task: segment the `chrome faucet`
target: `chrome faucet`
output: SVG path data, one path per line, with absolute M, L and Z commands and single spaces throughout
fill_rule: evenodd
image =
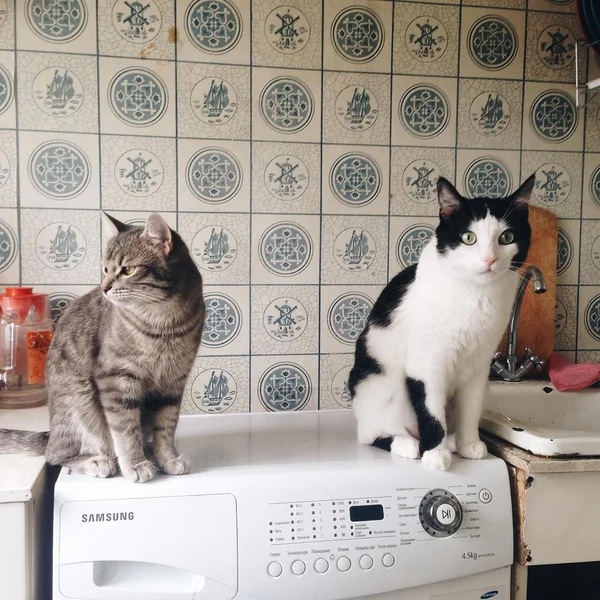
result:
M 536 266 L 529 266 L 525 271 L 521 279 L 514 302 L 509 324 L 507 351 L 506 357 L 502 357 L 501 353 L 497 352 L 491 363 L 491 372 L 505 381 L 515 382 L 520 381 L 525 374 L 534 366 L 540 372 L 545 363 L 526 346 L 525 353 L 520 364 L 516 353 L 518 324 L 522 302 L 527 285 L 533 278 L 533 287 L 536 294 L 546 293 L 547 287 L 542 272 Z

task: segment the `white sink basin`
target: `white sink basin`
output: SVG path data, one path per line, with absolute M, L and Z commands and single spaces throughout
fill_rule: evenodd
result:
M 534 454 L 544 456 L 561 456 L 576 455 L 589 456 L 600 455 L 600 388 L 591 388 L 574 392 L 557 392 L 549 381 L 528 381 L 511 383 L 493 381 L 490 385 L 481 421 L 480 428 Z

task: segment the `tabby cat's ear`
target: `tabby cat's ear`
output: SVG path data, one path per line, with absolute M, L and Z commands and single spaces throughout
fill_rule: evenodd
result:
M 518 207 L 527 208 L 529 204 L 535 183 L 535 173 L 530 176 L 512 196 L 512 202 Z
M 448 218 L 460 208 L 461 201 L 461 197 L 453 185 L 449 181 L 442 177 L 439 177 L 437 185 L 437 192 L 440 209 L 440 216 L 444 218 Z
M 116 233 L 121 233 L 126 231 L 130 229 L 129 225 L 123 223 L 103 211 L 104 215 L 116 230 Z
M 173 245 L 172 234 L 168 225 L 164 219 L 157 214 L 151 214 L 147 220 L 145 228 L 139 238 L 147 242 L 148 242 L 166 255 L 167 255 L 171 252 Z

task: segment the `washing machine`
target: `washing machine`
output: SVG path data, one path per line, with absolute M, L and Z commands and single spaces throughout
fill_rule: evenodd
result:
M 356 444 L 354 416 L 348 411 L 281 414 L 182 416 L 178 430 L 178 446 L 193 460 L 193 473 L 179 477 L 162 476 L 146 484 L 133 484 L 118 476 L 104 481 L 62 471 L 55 486 L 53 600 L 427 600 L 508 600 L 510 595 L 510 567 L 513 556 L 511 500 L 506 464 L 494 457 L 475 462 L 456 457 L 448 472 L 432 471 L 419 461 L 397 458 L 380 449 Z

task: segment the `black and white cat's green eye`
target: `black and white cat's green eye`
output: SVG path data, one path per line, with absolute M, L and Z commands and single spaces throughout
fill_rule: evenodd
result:
M 464 244 L 469 245 L 473 245 L 477 241 L 477 237 L 476 234 L 470 231 L 466 231 L 461 234 L 461 240 Z
M 136 268 L 137 267 L 131 266 L 124 267 L 121 268 L 121 274 L 127 277 L 131 276 L 135 272 Z
M 510 230 L 506 230 L 500 235 L 499 240 L 500 244 L 505 245 L 506 245 L 510 244 L 514 242 L 515 238 L 514 232 Z

